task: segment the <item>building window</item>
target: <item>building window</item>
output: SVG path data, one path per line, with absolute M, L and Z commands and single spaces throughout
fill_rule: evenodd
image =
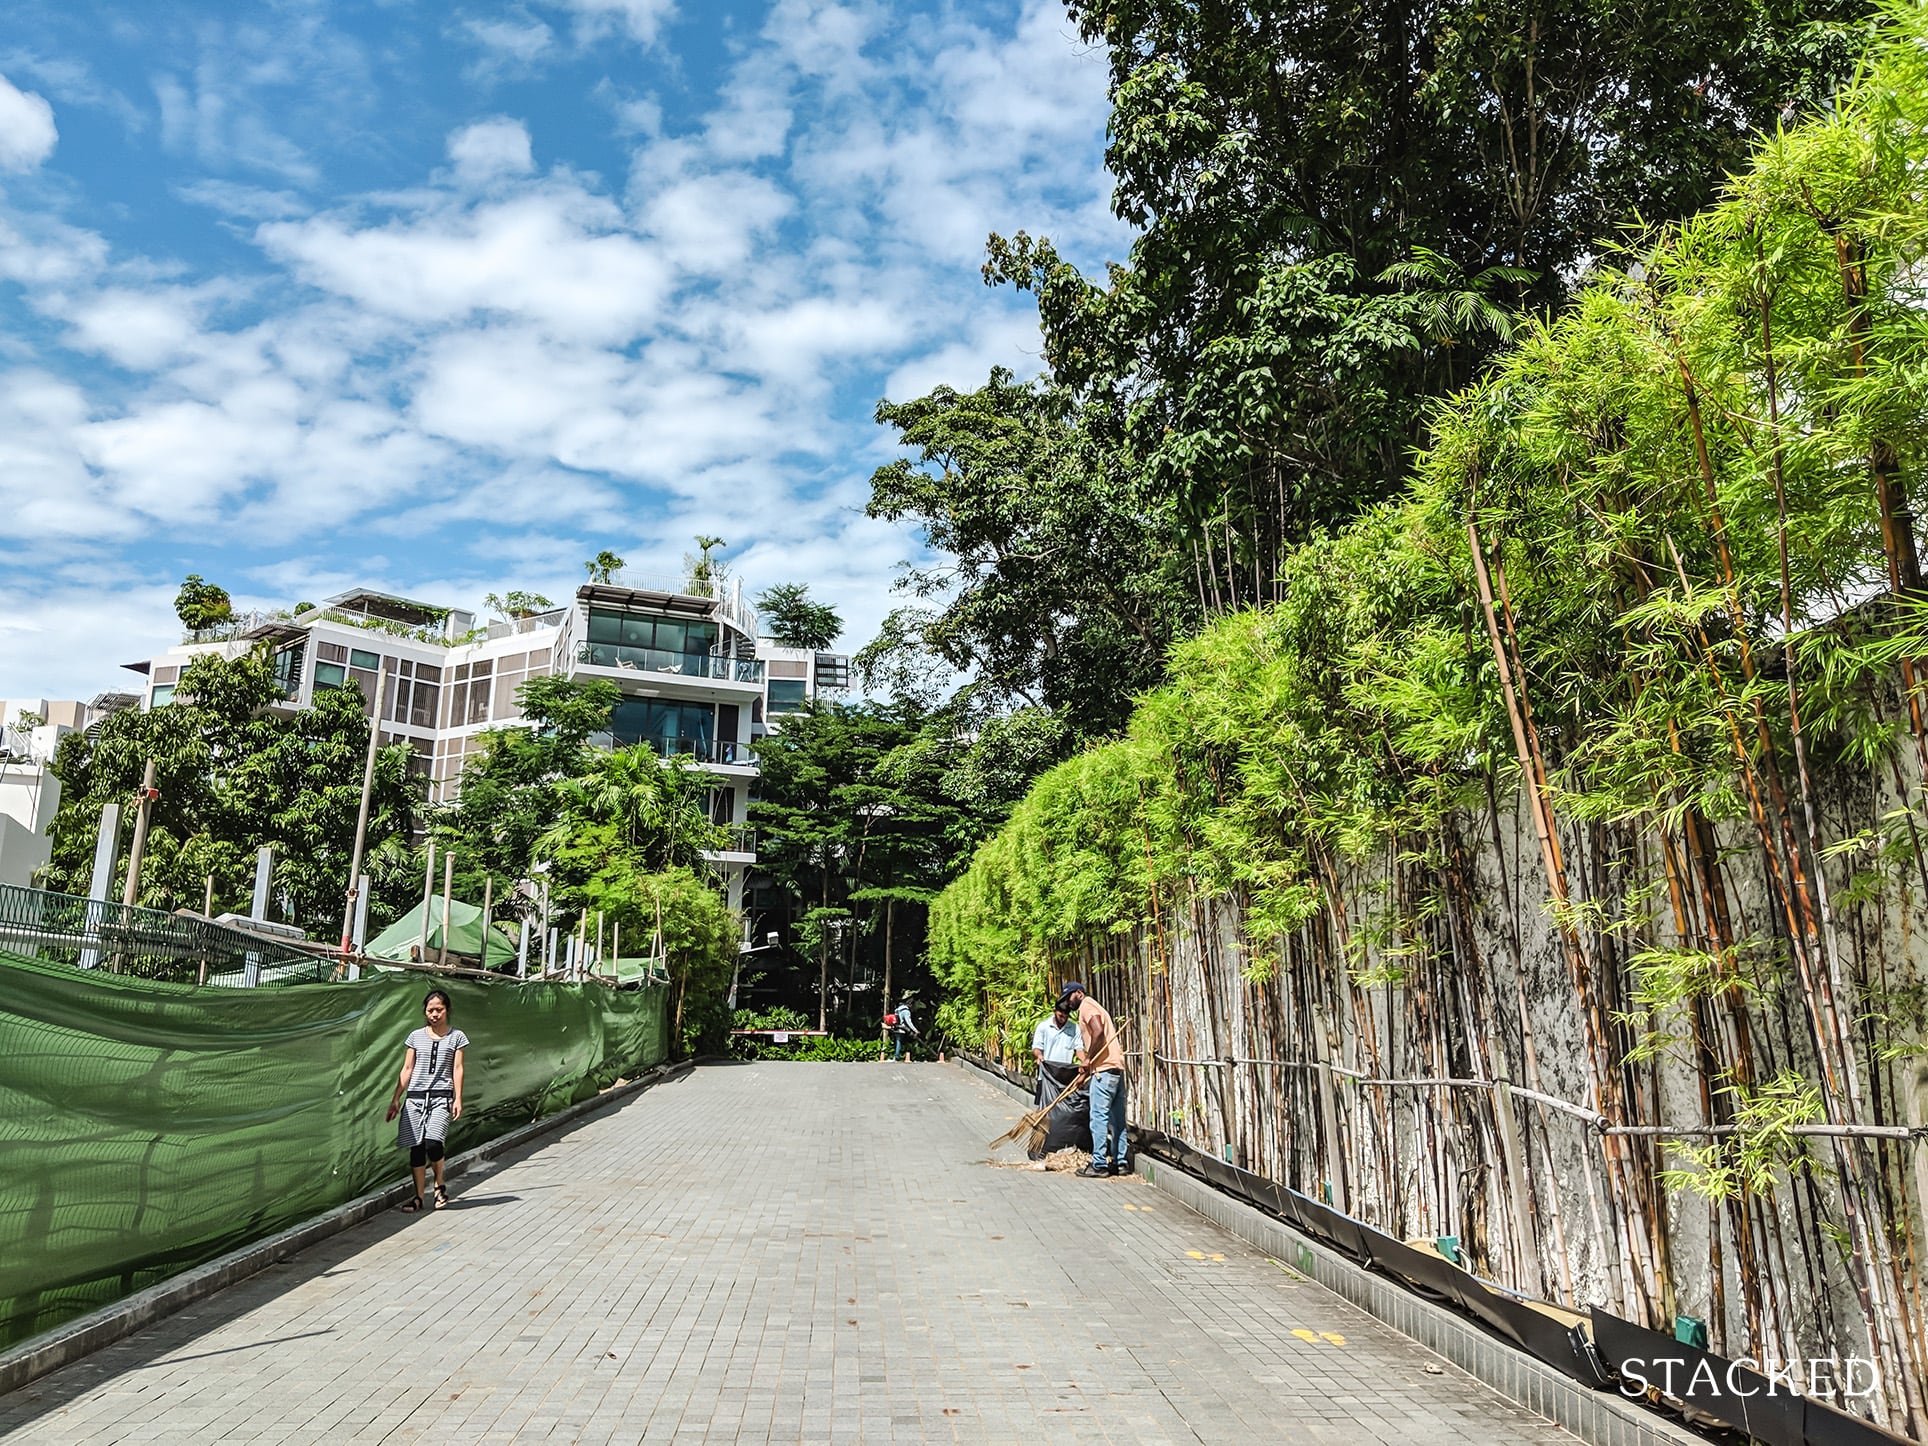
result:
M 681 703 L 655 699 L 625 698 L 613 710 L 611 728 L 614 744 L 620 748 L 645 743 L 660 756 L 691 755 L 708 762 L 714 759 L 715 709 L 710 704 Z
M 451 709 L 451 724 L 474 724 L 489 721 L 489 706 L 493 661 L 483 661 L 474 664 L 472 682 L 466 704 L 466 710 L 462 711 L 460 701 Z M 458 686 L 457 691 L 459 701 L 460 690 Z
M 359 649 L 350 650 L 348 661 L 352 667 L 373 670 L 379 666 L 379 659 L 377 654 Z
M 803 680 L 771 679 L 768 684 L 769 712 L 773 715 L 802 711 L 807 701 L 807 683 Z
M 647 670 L 707 676 L 711 653 L 717 644 L 717 630 L 714 622 L 621 612 L 592 607 L 588 618 L 587 640 L 580 653 L 580 660 L 596 666 Z
M 274 680 L 284 698 L 293 698 L 300 688 L 306 652 L 305 640 L 277 650 L 273 658 Z
M 346 670 L 340 663 L 318 662 L 315 669 L 315 685 L 317 689 L 343 686 L 346 681 Z
M 152 689 L 150 706 L 155 707 L 163 706 L 169 703 L 175 691 L 175 684 L 157 685 Z

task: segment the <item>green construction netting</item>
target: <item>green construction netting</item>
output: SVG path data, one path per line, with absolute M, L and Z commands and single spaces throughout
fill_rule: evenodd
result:
M 427 946 L 422 958 L 433 964 L 443 943 L 444 900 L 437 895 L 426 903 L 418 905 L 366 944 L 365 952 L 372 957 L 398 962 L 410 961 L 411 949 L 420 945 L 423 937 L 423 915 L 428 913 Z M 452 897 L 447 900 L 448 944 L 449 952 L 475 959 L 482 951 L 482 907 Z M 518 939 L 498 925 L 490 932 L 485 967 L 494 968 L 515 963 Z
M 238 991 L 90 974 L 0 951 L 0 1348 L 357 1196 L 383 1182 L 405 1179 L 406 1160 L 384 1115 L 401 1064 L 404 1036 L 422 1023 L 421 1000 L 432 979 L 387 972 L 354 982 Z M 465 1065 L 465 1111 L 450 1135 L 450 1151 L 459 1153 L 667 1058 L 665 989 L 615 990 L 601 984 L 447 981 L 455 1022 L 471 1039 Z

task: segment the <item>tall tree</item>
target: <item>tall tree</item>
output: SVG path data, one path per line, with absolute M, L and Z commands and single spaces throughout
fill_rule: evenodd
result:
M 761 593 L 755 600 L 761 622 L 771 638 L 782 646 L 821 651 L 832 646 L 843 630 L 842 619 L 833 607 L 810 599 L 808 584 L 777 584 Z
M 784 918 L 757 922 L 759 931 L 774 923 L 815 967 L 787 982 L 790 1004 L 814 1004 L 820 986 L 833 998 L 832 1012 L 847 1012 L 863 985 L 890 974 L 893 987 L 929 983 L 919 948 L 927 902 L 968 860 L 971 850 L 1000 824 L 1034 775 L 1063 753 L 1064 725 L 1036 709 L 985 722 L 955 707 L 932 711 L 910 698 L 856 705 L 819 704 L 785 719 L 784 728 L 757 743 L 761 777 L 751 816 L 758 829 L 759 867 L 789 896 Z M 855 1019 L 860 1029 L 876 1021 Z
M 139 902 L 158 908 L 200 907 L 211 874 L 217 908 L 247 907 L 256 851 L 263 843 L 275 849 L 275 907 L 305 926 L 327 931 L 337 926 L 352 852 L 369 724 L 357 688 L 319 692 L 310 708 L 289 714 L 271 709 L 283 700 L 268 658 L 252 654 L 236 659 L 198 657 L 183 673 L 172 703 L 146 712 L 128 710 L 104 720 L 97 730 L 63 737 L 53 765 L 64 793 L 52 830 L 53 856 L 44 874 L 48 888 L 80 894 L 88 885 L 101 807 L 131 797 L 151 757 L 159 791 L 147 839 Z M 418 806 L 406 745 L 391 745 L 378 752 L 366 852 L 375 923 L 405 907 L 411 890 L 407 843 Z
M 1076 427 L 1069 394 L 1046 383 L 1022 383 L 1000 368 L 975 392 L 940 387 L 914 402 L 880 404 L 876 414 L 918 455 L 888 464 L 874 473 L 868 514 L 891 521 L 913 521 L 938 561 L 906 569 L 899 585 L 917 601 L 895 613 L 857 661 L 873 683 L 901 682 L 906 656 L 926 652 L 973 681 L 978 708 L 994 711 L 1014 705 L 1063 709 L 1078 732 L 1105 733 L 1127 716 L 1133 694 L 1156 680 L 1164 648 L 1189 621 L 1185 559 L 1172 544 L 1156 505 L 1141 508 L 1128 479 Z
M 607 729 L 621 691 L 607 680 L 580 681 L 548 675 L 522 683 L 516 695 L 523 722 L 485 730 L 480 753 L 465 764 L 457 801 L 437 812 L 433 827 L 440 843 L 454 850 L 463 867 L 487 871 L 499 879 L 514 880 L 527 876 L 537 857 L 537 843 L 562 815 L 565 786 L 589 771 L 593 754 L 589 739 Z
M 993 236 L 984 276 L 1036 293 L 1050 375 L 1027 397 L 1003 377 L 965 398 L 947 388 L 878 410 L 935 473 L 919 479 L 908 462 L 873 479 L 873 514 L 918 522 L 941 561 L 907 575 L 912 590 L 943 601 L 895 619 L 878 661 L 918 646 L 1035 702 L 1064 639 L 1061 619 L 1110 637 L 1128 657 L 1104 660 L 1130 693 L 1160 674 L 1165 646 L 1207 616 L 1277 599 L 1290 550 L 1405 488 L 1431 406 L 1472 379 L 1521 314 L 1556 303 L 1636 215 L 1652 222 L 1684 215 L 1710 198 L 1759 130 L 1827 95 L 1855 55 L 1866 0 L 1746 0 L 1614 10 L 1559 0 L 1229 4 L 1188 0 L 1067 0 L 1074 23 L 1111 58 L 1113 209 L 1139 232 L 1126 262 L 1091 280 L 1044 239 Z M 1069 522 L 1085 568 L 1052 573 L 1037 540 Z M 1150 630 L 1144 607 L 1120 604 L 1150 572 L 1166 584 Z M 1108 548 L 1102 519 L 1114 519 L 1130 544 Z M 977 454 L 959 453 L 956 434 L 968 429 Z

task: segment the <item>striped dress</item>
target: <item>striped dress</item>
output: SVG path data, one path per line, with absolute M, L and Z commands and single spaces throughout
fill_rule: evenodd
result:
M 456 1054 L 470 1043 L 462 1030 L 454 1029 L 439 1037 L 425 1026 L 409 1034 L 405 1045 L 414 1051 L 414 1064 L 398 1123 L 398 1146 L 405 1150 L 430 1141 L 445 1142 L 450 1124 Z

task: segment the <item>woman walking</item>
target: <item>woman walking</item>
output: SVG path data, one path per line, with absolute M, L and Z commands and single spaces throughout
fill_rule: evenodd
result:
M 464 1053 L 469 1041 L 463 1032 L 450 1026 L 450 996 L 440 988 L 430 990 L 424 1000 L 425 1026 L 408 1035 L 400 1076 L 387 1113 L 389 1121 L 400 1115 L 397 1146 L 408 1150 L 416 1195 L 400 1208 L 411 1214 L 424 1210 L 425 1169 L 432 1164 L 434 1177 L 434 1206 L 438 1209 L 449 1203 L 444 1183 L 445 1141 L 451 1122 L 461 1116 L 464 1079 Z

